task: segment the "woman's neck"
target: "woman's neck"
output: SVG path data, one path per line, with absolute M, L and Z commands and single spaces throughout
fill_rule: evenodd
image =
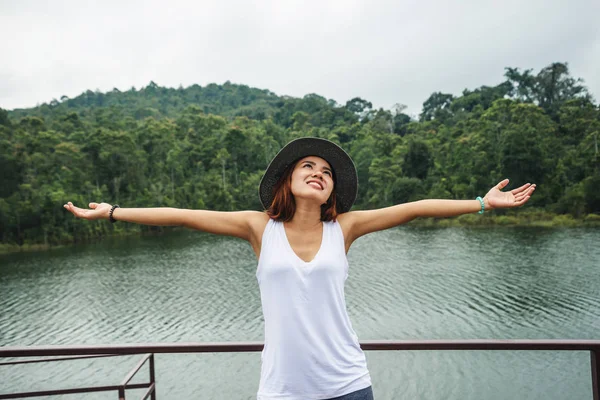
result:
M 316 210 L 314 206 L 310 207 L 302 207 L 302 205 L 297 205 L 294 215 L 291 220 L 287 222 L 288 226 L 297 227 L 303 229 L 310 229 L 315 227 L 321 224 L 321 212 L 320 207 Z

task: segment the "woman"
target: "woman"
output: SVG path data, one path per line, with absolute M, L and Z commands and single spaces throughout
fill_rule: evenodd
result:
M 275 157 L 268 167 L 259 187 L 259 195 L 266 212 L 243 211 L 239 212 L 222 212 L 165 208 L 123 208 L 105 203 L 90 203 L 90 209 L 77 208 L 70 202 L 64 206 L 77 217 L 88 219 L 105 219 L 151 225 L 178 225 L 212 233 L 238 237 L 249 241 L 258 259 L 257 275 L 265 323 L 265 345 L 262 355 L 262 369 L 257 399 L 307 400 L 312 399 L 364 400 L 373 399 L 371 382 L 364 355 L 349 320 L 344 299 L 344 283 L 348 274 L 347 252 L 354 241 L 365 234 L 397 226 L 419 217 L 446 217 L 524 205 L 535 189 L 535 185 L 527 184 L 509 192 L 500 192 L 509 182 L 505 179 L 488 192 L 485 197 L 474 200 L 424 200 L 369 211 L 349 211 L 357 196 L 357 174 L 352 160 L 339 146 L 327 140 L 315 138 L 301 138 L 288 143 Z

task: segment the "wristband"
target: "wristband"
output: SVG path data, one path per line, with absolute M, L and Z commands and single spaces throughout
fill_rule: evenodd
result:
M 485 210 L 485 207 L 484 202 L 482 198 L 478 196 L 476 199 L 480 202 L 481 206 L 481 210 L 477 213 L 482 214 L 483 214 Z
M 109 219 L 111 223 L 116 223 L 114 222 L 118 221 L 113 218 L 113 213 L 115 209 L 120 207 L 120 206 L 116 204 L 112 206 L 110 211 L 109 214 Z

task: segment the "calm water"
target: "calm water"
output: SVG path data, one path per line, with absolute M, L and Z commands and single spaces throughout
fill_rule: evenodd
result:
M 399 228 L 366 236 L 355 243 L 349 253 L 350 275 L 345 288 L 350 317 L 360 339 L 600 339 L 600 230 L 569 229 L 559 230 L 523 229 L 435 229 Z M 256 261 L 250 246 L 240 240 L 192 232 L 181 232 L 159 237 L 121 238 L 43 253 L 10 255 L 0 258 L 0 342 L 1 346 L 202 341 L 263 341 L 263 326 L 258 288 L 255 276 Z M 591 376 L 588 352 L 367 352 L 376 399 L 591 399 Z M 259 382 L 260 353 L 241 354 L 157 355 L 158 399 L 254 399 Z M 0 394 L 22 389 L 38 390 L 98 384 L 118 384 L 141 357 L 128 357 L 6 367 L 0 366 Z M 52 397 L 64 399 L 115 399 L 116 391 L 97 395 Z

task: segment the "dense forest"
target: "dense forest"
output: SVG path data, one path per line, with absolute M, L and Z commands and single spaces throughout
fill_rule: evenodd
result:
M 336 141 L 353 157 L 359 173 L 359 194 L 355 208 L 373 208 L 426 198 L 475 199 L 504 177 L 511 178 L 511 186 L 534 181 L 539 187 L 526 207 L 517 211 L 496 210 L 493 217 L 477 218 L 488 223 L 522 223 L 523 217 L 597 223 L 600 219 L 600 161 L 598 150 L 600 130 L 600 109 L 580 79 L 572 78 L 566 64 L 554 63 L 539 71 L 506 68 L 503 83 L 466 90 L 459 96 L 437 92 L 424 101 L 419 118 L 411 118 L 400 103 L 389 109 L 376 109 L 365 99 L 355 98 L 341 104 L 313 93 L 300 98 L 279 96 L 269 91 L 233 84 L 164 88 L 152 82 L 144 88 L 110 92 L 88 91 L 73 99 L 64 96 L 31 109 L 0 110 L 0 233 L 3 249 L 40 244 L 48 246 L 107 235 L 160 229 L 129 224 L 91 223 L 76 219 L 61 207 L 67 200 L 84 207 L 91 201 L 117 203 L 124 207 L 172 207 L 222 210 L 261 209 L 256 188 L 269 161 L 284 144 L 295 137 L 316 136 Z

